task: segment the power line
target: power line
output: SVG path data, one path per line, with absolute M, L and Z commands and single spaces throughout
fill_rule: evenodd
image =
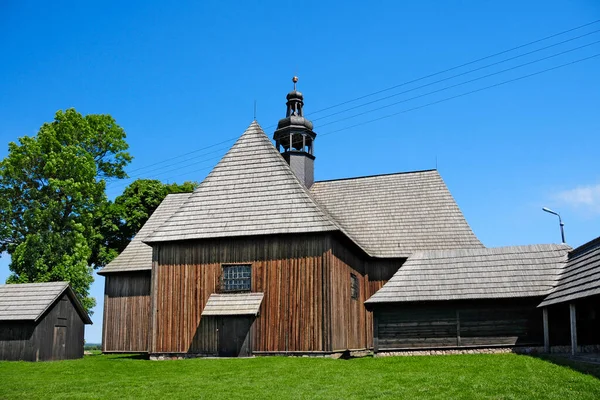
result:
M 459 94 L 418 106 L 392 113 L 376 118 L 351 125 L 335 130 L 319 134 L 320 137 L 326 136 L 343 131 L 375 122 L 395 116 L 414 111 L 434 105 L 470 95 L 476 93 L 494 88 L 525 79 L 555 70 L 592 59 L 600 56 L 600 52 L 596 54 L 565 63 L 529 74 L 501 82 L 481 88 Z M 193 173 L 215 167 L 213 166 L 208 166 L 195 170 L 186 172 L 186 174 Z M 166 179 L 174 178 L 176 176 L 173 176 Z
M 130 172 L 134 172 L 137 171 L 153 166 L 165 163 L 166 162 L 176 159 L 205 150 L 211 148 L 215 147 L 219 145 L 233 141 L 237 139 L 237 137 L 227 139 L 223 141 L 201 148 L 176 156 L 166 159 L 162 161 L 151 164 L 131 170 Z
M 554 47 L 591 35 L 600 31 L 600 29 L 576 37 L 528 52 L 477 68 L 458 74 L 425 84 L 408 90 L 390 95 L 364 103 L 330 114 L 318 118 L 312 119 L 313 122 L 327 118 L 369 105 L 420 89 L 430 86 L 462 76 L 497 65 L 548 49 Z
M 317 113 L 346 104 L 387 91 L 412 83 L 469 65 L 537 43 L 598 23 L 600 19 L 586 24 L 567 30 L 497 53 L 432 74 L 378 91 L 353 99 L 314 112 L 310 115 Z M 328 115 L 314 119 L 317 120 L 322 119 L 393 97 L 460 76 L 514 59 L 553 47 L 600 31 L 598 30 L 573 38 L 536 50 L 469 71 L 403 92 L 389 96 Z M 176 156 L 129 171 L 131 172 L 140 171 L 194 154 L 207 150 L 226 143 L 234 141 L 237 137 L 232 138 Z M 401 103 L 425 96 L 425 95 L 420 95 L 407 100 L 398 102 L 339 120 L 330 122 L 321 126 L 329 125 L 372 112 Z M 136 174 L 127 179 L 129 180 L 163 168 L 184 163 L 192 159 L 188 158 L 165 166 Z M 426 95 L 431 94 L 487 77 L 510 70 L 515 68 L 511 68 L 499 72 L 428 93 Z M 202 155 L 211 154 L 217 152 L 228 147 L 224 147 Z M 199 161 L 183 166 L 183 168 L 200 163 Z M 119 182 L 109 182 L 106 186 L 110 186 Z M 276 125 L 273 125 L 266 128 L 267 129 Z
M 347 104 L 388 91 L 435 76 L 461 68 L 475 63 L 507 53 L 559 36 L 575 31 L 600 22 L 600 19 L 551 35 L 537 40 L 536 40 L 484 57 L 456 66 L 441 71 L 399 84 L 377 91 L 349 100 L 330 106 L 318 110 L 311 113 L 312 115 L 334 108 Z
M 516 78 L 505 81 L 492 85 L 453 96 L 419 106 L 407 109 L 366 121 L 328 132 L 320 134 L 321 137 L 335 133 L 381 120 L 427 107 L 472 94 L 493 88 L 541 74 L 547 72 L 585 61 L 595 58 L 600 56 L 600 53 L 570 62 L 549 68 Z
M 600 40 L 591 43 L 567 50 L 545 57 L 515 66 L 479 77 L 429 92 L 416 96 L 379 107 L 346 117 L 323 124 L 320 125 L 321 127 L 341 122 L 390 107 L 426 96 L 444 91 L 460 86 L 493 76 L 540 62 L 552 58 L 587 47 L 600 43 Z
M 151 173 L 155 171 L 163 171 L 163 168 L 177 165 L 182 164 L 189 161 L 193 159 L 197 161 L 197 156 L 193 158 L 187 158 L 183 160 L 164 166 L 156 168 L 136 174 L 130 175 L 124 179 L 128 181 L 140 177 L 144 176 Z M 225 147 L 221 147 L 213 151 L 201 154 L 198 156 L 205 156 L 210 154 L 219 153 L 230 148 L 227 146 Z M 200 162 L 196 161 L 190 164 L 184 165 L 178 168 L 185 168 L 189 166 L 198 164 Z M 107 187 L 120 183 L 119 181 L 112 181 L 107 183 Z M 214 156 L 208 160 L 216 158 Z M 218 158 L 222 156 L 216 157 Z

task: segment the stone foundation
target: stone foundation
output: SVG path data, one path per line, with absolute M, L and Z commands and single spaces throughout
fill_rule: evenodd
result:
M 390 351 L 384 350 L 374 354 L 369 350 L 358 350 L 329 353 L 257 353 L 251 357 L 285 356 L 290 357 L 304 357 L 323 358 L 344 359 L 374 356 L 375 357 L 402 356 L 424 356 L 447 355 L 472 354 L 504 354 L 508 353 L 521 354 L 546 354 L 543 346 L 519 346 L 515 347 L 493 347 L 471 348 L 437 349 L 407 350 L 396 350 Z M 220 358 L 215 354 L 170 353 L 161 353 L 157 354 L 150 354 L 149 359 L 154 361 L 163 360 L 176 360 L 196 358 Z M 600 345 L 588 345 L 584 346 L 578 346 L 577 354 L 596 353 L 600 353 Z M 553 346 L 549 349 L 551 354 L 570 354 L 571 350 L 571 346 Z
M 414 356 L 437 355 L 479 354 L 502 354 L 506 353 L 523 354 L 546 354 L 543 346 L 525 346 L 521 347 L 499 347 L 477 348 L 448 349 L 414 350 L 408 350 L 380 351 L 374 355 L 377 357 L 396 356 Z M 586 346 L 578 346 L 578 353 L 596 353 L 600 352 L 600 345 L 590 345 Z M 571 350 L 571 346 L 552 346 L 549 353 L 556 354 L 570 354 Z
M 149 359 L 153 361 L 172 360 L 192 359 L 195 358 L 218 358 L 218 356 L 214 354 L 206 354 L 184 353 L 159 353 L 155 354 L 150 354 Z

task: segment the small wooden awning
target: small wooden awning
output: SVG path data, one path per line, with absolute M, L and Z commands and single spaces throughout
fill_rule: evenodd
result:
M 264 295 L 263 293 L 234 293 L 230 294 L 211 294 L 201 316 L 223 316 L 246 315 L 258 315 L 260 306 Z

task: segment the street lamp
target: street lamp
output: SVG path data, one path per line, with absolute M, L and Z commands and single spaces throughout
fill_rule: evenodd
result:
M 560 227 L 561 231 L 562 243 L 566 243 L 565 241 L 564 228 L 564 224 L 562 221 L 560 214 L 548 208 L 544 207 L 541 209 L 544 211 L 555 215 L 558 216 L 559 220 Z

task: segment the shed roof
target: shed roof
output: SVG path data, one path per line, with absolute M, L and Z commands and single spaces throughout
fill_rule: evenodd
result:
M 418 252 L 410 256 L 405 263 L 385 285 L 368 300 L 366 304 L 401 302 L 507 298 L 545 296 L 556 285 L 558 274 L 565 264 L 570 246 L 550 244 L 493 248 L 449 250 Z
M 558 284 L 540 305 L 540 307 L 569 301 L 600 294 L 600 237 L 599 237 L 575 249 L 569 253 L 568 261 L 560 276 Z
M 192 193 L 182 193 L 178 194 L 170 194 L 163 200 L 133 239 L 121 253 L 117 257 L 98 272 L 99 275 L 116 272 L 122 272 L 146 270 L 151 270 L 152 264 L 152 247 L 143 242 L 150 234 L 170 217 L 174 214 L 177 210 Z
M 67 292 L 81 317 L 86 324 L 92 324 L 91 320 L 67 282 L 49 282 L 47 283 L 7 284 L 0 285 L 0 321 L 36 321 L 61 297 L 63 293 Z
M 256 316 L 259 312 L 260 305 L 263 299 L 263 293 L 252 292 L 254 293 L 242 293 L 220 294 L 211 294 L 202 312 L 201 316 L 217 316 L 240 315 L 252 315 Z
M 194 192 L 174 214 L 151 235 L 144 240 L 146 243 L 181 240 L 239 236 L 315 232 L 333 231 L 341 229 L 336 222 L 321 209 L 295 175 L 256 121 L 254 121 Z
M 311 192 L 315 198 L 324 208 L 346 231 L 355 240 L 373 257 L 407 257 L 415 251 L 441 249 L 482 248 L 483 246 L 474 234 L 438 172 L 434 170 L 412 172 L 316 182 L 311 188 Z

